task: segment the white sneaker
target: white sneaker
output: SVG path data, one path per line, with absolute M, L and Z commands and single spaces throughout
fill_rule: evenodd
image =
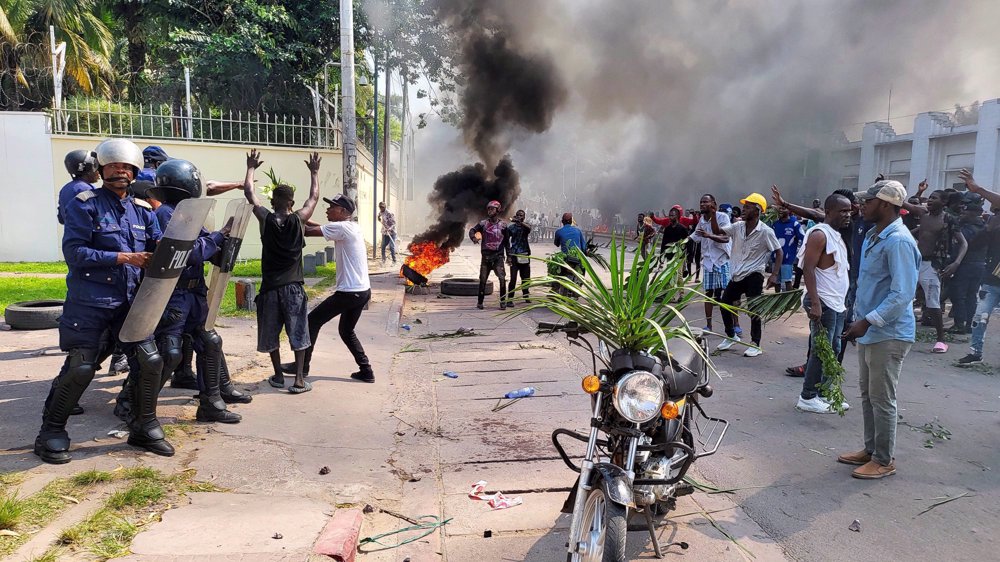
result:
M 846 411 L 850 409 L 850 405 L 845 401 L 846 402 L 842 402 L 842 407 L 844 411 Z M 829 402 L 825 399 L 821 397 L 817 397 L 825 403 L 829 406 Z
M 818 396 L 808 400 L 806 400 L 799 396 L 798 401 L 795 407 L 798 410 L 808 412 L 823 414 L 829 414 L 834 412 L 828 403 L 824 401 Z
M 746 357 L 755 357 L 759 356 L 763 354 L 763 350 L 759 347 L 755 346 L 750 346 L 745 350 L 743 355 Z
M 731 349 L 739 339 L 737 338 L 725 338 L 716 348 L 717 351 L 725 351 Z

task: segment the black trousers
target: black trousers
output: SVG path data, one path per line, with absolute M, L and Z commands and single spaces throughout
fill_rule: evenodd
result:
M 483 251 L 482 256 L 479 280 L 478 301 L 480 304 L 484 302 L 486 290 L 486 284 L 490 273 L 493 272 L 497 276 L 499 283 L 498 291 L 502 300 L 505 293 L 506 281 L 506 274 L 504 264 L 504 256 L 503 252 L 493 252 Z
M 745 294 L 748 300 L 763 293 L 764 277 L 762 273 L 753 273 L 739 281 L 731 280 L 722 294 L 721 302 L 728 305 L 734 305 Z M 762 334 L 762 323 L 759 317 L 751 315 L 751 337 L 754 344 L 759 346 Z M 721 312 L 725 326 L 726 334 L 730 337 L 735 337 L 734 322 L 735 316 L 723 308 Z
M 512 302 L 514 297 L 514 291 L 517 283 L 519 273 L 522 283 L 526 281 L 530 278 L 530 263 L 525 263 L 523 264 L 515 262 L 510 265 L 510 279 L 507 291 L 506 299 Z M 524 299 L 528 299 L 529 295 L 529 290 L 525 287 L 522 291 Z
M 370 373 L 372 371 L 369 360 L 362 345 L 355 332 L 355 328 L 365 307 L 371 298 L 371 290 L 357 292 L 348 292 L 338 291 L 323 301 L 308 314 L 308 326 L 311 344 L 307 351 L 303 372 L 309 372 L 309 365 L 314 347 L 321 327 L 339 315 L 340 319 L 338 330 L 341 338 L 353 356 L 361 371 Z

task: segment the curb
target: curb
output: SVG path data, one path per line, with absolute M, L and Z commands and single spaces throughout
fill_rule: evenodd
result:
M 351 509 L 349 510 L 337 510 L 320 534 L 313 546 L 314 553 L 329 557 L 338 562 L 354 562 L 357 549 L 361 526 L 363 519 L 363 512 L 359 509 Z

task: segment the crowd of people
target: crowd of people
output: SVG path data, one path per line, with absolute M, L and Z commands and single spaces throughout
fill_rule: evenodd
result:
M 271 192 L 268 210 L 254 188 L 254 171 L 263 163 L 257 150 L 247 154 L 244 182 L 204 181 L 196 165 L 183 159 L 170 159 L 162 148 L 153 146 L 143 150 L 127 139 L 108 139 L 92 150 L 77 150 L 67 154 L 64 164 L 72 179 L 59 191 L 57 217 L 64 226 L 62 249 L 68 267 L 67 294 L 59 322 L 59 346 L 68 354 L 46 397 L 40 430 L 33 451 L 46 463 L 59 464 L 71 461 L 68 417 L 84 413 L 78 402 L 102 363 L 114 353 L 123 355 L 128 367 L 112 362 L 112 371 L 127 370 L 128 374 L 116 401 L 115 414 L 129 425 L 128 444 L 166 457 L 175 454 L 157 418 L 157 398 L 168 381 L 172 387 L 198 390 L 197 421 L 239 424 L 242 416 L 228 410 L 227 404 L 251 402 L 252 398 L 236 389 L 231 380 L 220 336 L 211 324 L 205 264 L 230 270 L 236 259 L 242 232 L 233 232 L 235 214 L 213 233 L 200 226 L 204 216 L 192 225 L 201 231 L 191 240 L 171 238 L 165 252 L 156 252 L 172 222 L 194 220 L 175 210 L 188 199 L 198 199 L 241 188 L 260 226 L 262 283 L 257 298 L 258 351 L 270 354 L 274 373 L 268 380 L 272 387 L 285 388 L 284 373 L 296 375 L 287 392 L 297 395 L 312 390 L 308 377 L 312 353 L 322 326 L 340 315 L 339 332 L 360 369 L 350 377 L 370 384 L 376 378 L 354 329 L 371 296 L 365 243 L 359 225 L 352 219 L 356 204 L 343 195 L 322 199 L 328 204 L 326 224 L 310 221 L 319 198 L 320 155 L 313 153 L 306 162 L 311 178 L 309 194 L 301 208 L 295 209 L 293 187 L 279 183 Z M 308 235 L 334 241 L 337 270 L 336 291 L 308 313 L 301 254 Z M 170 292 L 166 305 L 158 310 L 155 298 L 136 299 L 141 283 L 148 280 Z M 281 364 L 278 335 L 285 329 L 295 361 Z M 394 221 L 382 205 L 383 235 L 394 241 Z M 152 319 L 152 323 L 134 322 L 125 338 L 122 332 L 132 317 Z

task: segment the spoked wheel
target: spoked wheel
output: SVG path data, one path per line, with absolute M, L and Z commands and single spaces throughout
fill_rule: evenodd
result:
M 581 530 L 579 555 L 572 558 L 575 562 L 626 562 L 625 548 L 627 527 L 626 516 L 626 508 L 609 501 L 602 487 L 597 485 L 589 494 L 585 504 L 580 528 Z

